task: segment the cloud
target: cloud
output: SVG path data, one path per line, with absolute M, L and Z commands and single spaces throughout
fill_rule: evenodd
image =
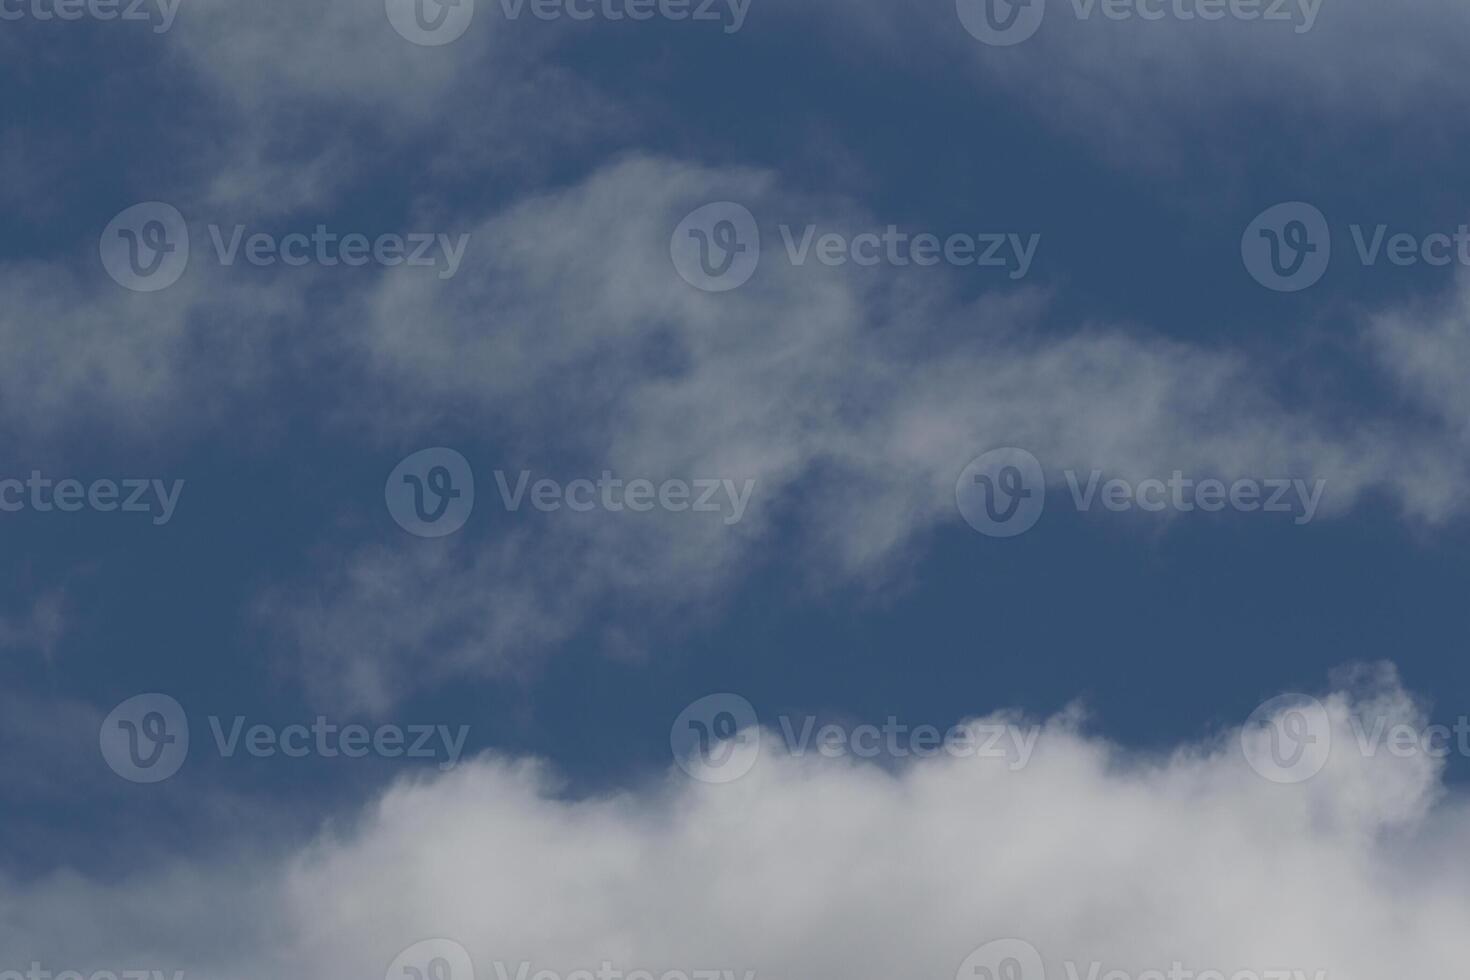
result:
M 485 179 L 521 179 L 586 140 L 607 137 L 630 123 L 616 99 L 584 84 L 553 55 L 563 31 L 542 22 L 521 23 L 501 17 L 498 3 L 478 3 L 467 33 L 453 43 L 429 48 L 412 43 L 393 30 L 382 3 L 337 0 L 308 4 L 271 0 L 245 7 L 223 0 L 196 0 L 172 34 L 184 67 L 201 82 L 211 125 L 226 135 L 219 141 L 200 141 L 192 169 L 202 184 L 202 205 L 234 213 L 272 215 L 337 206 L 347 190 L 384 179 L 385 170 L 400 176 L 398 192 L 411 199 L 424 194 L 437 198 L 444 186 L 481 194 Z
M 57 645 L 66 631 L 70 613 L 68 597 L 63 589 L 51 589 L 38 595 L 24 616 L 0 616 L 0 651 L 37 651 L 46 662 L 51 660 Z
M 1286 398 L 1283 375 L 1228 347 L 1178 343 L 1136 328 L 1058 322 L 1043 291 L 973 269 L 828 267 L 790 262 L 775 226 L 784 222 L 854 232 L 874 225 L 856 204 L 793 191 L 769 173 L 633 155 L 577 184 L 522 200 L 480 223 L 459 276 L 446 282 L 431 270 L 391 270 L 338 311 L 329 326 L 365 372 L 358 435 L 401 447 L 450 416 L 483 438 L 478 521 L 495 530 L 455 545 L 398 537 L 337 549 L 311 584 L 286 586 L 265 601 L 266 614 L 310 668 L 320 696 L 380 711 L 403 692 L 459 674 L 518 670 L 607 611 L 635 643 L 651 624 L 688 626 L 770 560 L 823 587 L 892 582 L 936 528 L 963 534 L 954 507 L 954 481 L 969 460 L 995 446 L 1018 445 L 1038 455 L 1058 490 L 1066 468 L 1130 479 L 1189 477 L 1326 480 L 1322 514 L 1343 515 L 1366 494 L 1385 495 L 1413 521 L 1444 522 L 1465 505 L 1465 467 L 1455 441 L 1366 408 L 1345 419 L 1339 407 Z M 563 477 L 718 478 L 756 482 L 751 504 L 738 526 L 683 513 L 551 515 L 519 523 L 501 518 L 489 470 L 524 468 Z M 673 227 L 699 205 L 724 199 L 746 203 L 764 224 L 764 251 L 754 279 L 730 293 L 704 294 L 674 274 L 668 246 Z
M 995 93 L 1048 121 L 1066 138 L 1079 138 L 1121 166 L 1152 173 L 1236 172 L 1271 158 L 1270 144 L 1275 125 L 1297 134 L 1305 125 L 1322 147 L 1335 146 L 1340 134 L 1359 134 L 1376 119 L 1432 121 L 1465 106 L 1470 90 L 1455 78 L 1470 10 L 1454 0 L 1435 0 L 1415 6 L 1412 16 L 1391 5 L 1311 0 L 1230 4 L 1177 0 L 1107 3 L 1102 0 L 1048 0 L 1038 33 L 1012 48 L 986 45 L 964 30 L 953 0 L 915 8 L 882 3 L 835 3 L 783 16 L 801 16 L 803 28 L 842 36 L 841 50 L 869 65 L 876 57 L 895 70 L 933 63 L 970 75 L 978 98 Z M 1217 14 L 1207 21 L 1197 13 L 1206 7 L 1223 12 L 1238 7 L 1258 13 L 1252 20 Z M 1127 19 L 1112 19 L 1104 10 L 1122 9 Z M 961 5 L 978 9 L 983 0 L 958 0 Z M 1139 7 L 1157 19 L 1143 19 Z
M 0 263 L 0 344 L 8 354 L 0 364 L 0 424 L 14 440 L 41 440 L 79 424 L 129 439 L 197 426 L 232 407 L 248 385 L 261 378 L 265 365 L 260 352 L 284 318 L 300 315 L 300 294 L 293 289 L 277 289 L 259 277 L 241 277 L 202 261 L 194 261 L 182 280 L 163 292 L 132 294 L 106 277 L 92 242 L 90 252 L 63 261 Z
M 1470 360 L 1470 289 L 1463 283 L 1451 295 L 1428 302 L 1418 302 L 1406 308 L 1382 311 L 1371 318 L 1367 336 L 1377 356 L 1399 389 L 1451 435 L 1463 439 L 1470 437 L 1470 393 L 1462 382 L 1464 365 Z
M 487 756 L 452 773 L 400 781 L 370 808 L 284 860 L 254 867 L 225 857 L 102 885 L 68 873 L 3 889 L 0 941 L 7 958 L 84 971 L 141 965 L 218 978 L 289 974 L 343 980 L 378 977 L 401 950 L 422 939 L 449 936 L 469 949 L 482 980 L 524 962 L 565 975 L 576 969 L 730 969 L 779 978 L 921 977 L 949 980 L 972 949 L 991 940 L 1018 936 L 1041 950 L 1049 978 L 1065 977 L 1067 962 L 1137 972 L 1181 962 L 1188 970 L 1322 970 L 1332 980 L 1452 975 L 1468 949 L 1459 924 L 1470 911 L 1470 877 L 1459 857 L 1470 834 L 1465 800 L 1443 794 L 1439 762 L 1425 756 L 1357 752 L 1355 733 L 1383 722 L 1422 727 L 1424 714 L 1389 671 L 1379 667 L 1324 698 L 1333 748 L 1326 767 L 1309 781 L 1286 786 L 1263 779 L 1247 764 L 1236 729 L 1160 754 L 1142 754 L 1087 735 L 1071 714 L 1048 721 L 1029 765 L 1017 772 L 994 760 L 942 756 L 889 766 L 780 750 L 773 723 L 762 736 L 762 756 L 746 776 L 720 786 L 695 782 L 673 769 L 666 780 L 594 799 L 568 799 L 544 765 Z M 126 916 L 102 915 L 126 894 Z

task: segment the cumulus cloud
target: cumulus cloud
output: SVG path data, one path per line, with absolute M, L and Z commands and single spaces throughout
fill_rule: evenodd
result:
M 257 976 L 378 977 L 404 948 L 426 938 L 449 937 L 466 947 L 482 980 L 525 963 L 563 975 L 609 963 L 620 970 L 727 969 L 775 978 L 952 977 L 972 949 L 996 938 L 1021 937 L 1042 952 L 1048 978 L 1066 977 L 1066 963 L 1138 973 L 1179 963 L 1194 972 L 1297 969 L 1339 980 L 1389 976 L 1452 977 L 1468 951 L 1460 924 L 1470 912 L 1470 879 L 1460 858 L 1470 825 L 1464 799 L 1443 794 L 1439 762 L 1426 754 L 1365 753 L 1356 739 L 1377 722 L 1423 728 L 1423 711 L 1382 668 L 1323 698 L 1332 747 L 1327 766 L 1307 781 L 1285 786 L 1263 778 L 1248 764 L 1236 729 L 1158 755 L 1135 752 L 1088 735 L 1072 713 L 1046 722 L 1030 762 L 1018 771 L 994 760 L 941 756 L 889 765 L 786 751 L 770 718 L 758 762 L 741 779 L 717 785 L 692 781 L 674 768 L 666 779 L 604 797 L 571 800 L 539 762 L 486 756 L 449 774 L 402 780 L 365 811 L 288 857 L 250 870 L 227 858 L 102 885 L 67 874 L 5 887 L 0 927 L 6 957 L 93 971 L 127 963 L 215 978 Z M 104 915 L 126 894 L 127 916 Z
M 333 318 L 334 329 L 370 379 L 361 417 L 375 422 L 374 437 L 398 446 L 450 413 L 472 425 L 499 456 L 481 460 L 480 518 L 499 526 L 471 547 L 397 537 L 335 554 L 316 582 L 267 599 L 267 614 L 313 666 L 320 694 L 378 710 L 411 686 L 458 673 L 508 671 L 578 630 L 594 609 L 612 609 L 637 634 L 640 624 L 678 622 L 711 607 L 771 555 L 816 583 L 888 583 L 934 528 L 957 528 L 954 484 L 965 463 L 994 446 L 1017 445 L 1038 455 L 1058 491 L 1068 469 L 1130 479 L 1170 477 L 1326 480 L 1321 515 L 1343 515 L 1366 493 L 1385 494 L 1413 520 L 1445 521 L 1464 507 L 1464 464 L 1444 435 L 1371 415 L 1343 421 L 1335 409 L 1283 397 L 1281 379 L 1240 352 L 1171 341 L 1138 329 L 1056 322 L 1043 291 L 970 269 L 830 267 L 790 262 L 776 225 L 814 223 L 851 234 L 874 226 L 858 206 L 786 188 L 770 173 L 631 156 L 570 187 L 525 199 L 479 224 L 460 275 L 446 282 L 431 270 L 393 270 Z M 506 536 L 489 470 L 525 467 L 563 477 L 753 479 L 752 503 L 736 526 L 686 513 L 545 515 Z M 764 253 L 754 279 L 730 293 L 701 293 L 676 276 L 669 253 L 670 233 L 690 209 L 720 199 L 745 202 L 764 224 Z

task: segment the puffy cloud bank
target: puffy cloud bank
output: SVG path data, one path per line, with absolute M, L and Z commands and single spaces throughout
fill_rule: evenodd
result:
M 185 970 L 190 977 L 377 978 L 406 949 L 426 939 L 449 938 L 467 950 L 480 980 L 548 970 L 564 978 L 578 970 L 729 971 L 771 978 L 953 977 L 973 950 L 996 939 L 1021 938 L 1040 952 L 1047 978 L 1168 970 L 1321 974 L 1333 980 L 1454 976 L 1470 950 L 1462 925 L 1470 913 L 1470 810 L 1440 786 L 1440 763 L 1427 753 L 1362 752 L 1358 736 L 1378 723 L 1423 727 L 1425 718 L 1390 671 L 1365 673 L 1322 700 L 1333 746 L 1326 766 L 1309 780 L 1287 785 L 1264 778 L 1247 762 L 1238 728 L 1158 756 L 1123 749 L 1085 734 L 1071 715 L 1049 720 L 1026 767 L 945 755 L 888 766 L 769 748 L 744 777 L 719 785 L 694 781 L 672 766 L 666 779 L 602 798 L 570 799 L 535 761 L 484 757 L 453 772 L 400 781 L 357 818 L 329 828 L 311 845 L 274 864 L 254 865 L 221 857 L 211 867 L 179 867 L 105 885 L 64 873 L 5 889 L 0 900 L 0 968 Z

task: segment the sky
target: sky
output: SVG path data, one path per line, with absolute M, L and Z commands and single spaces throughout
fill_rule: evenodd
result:
M 1470 573 L 1470 195 L 1460 164 L 1470 146 L 1469 10 L 1453 0 L 1424 0 L 1411 11 L 1354 0 L 338 0 L 0 0 L 0 572 L 0 980 L 321 978 L 331 980 L 1326 980 L 1462 974 L 1470 898 L 1470 669 L 1460 651 Z

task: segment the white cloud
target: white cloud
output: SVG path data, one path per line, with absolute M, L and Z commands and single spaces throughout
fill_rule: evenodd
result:
M 886 3 L 829 3 L 814 8 L 773 4 L 771 14 L 788 17 L 789 27 L 841 37 L 834 47 L 867 68 L 877 62 L 894 71 L 908 71 L 918 63 L 969 76 L 978 99 L 999 95 L 1050 122 L 1063 139 L 1078 139 L 1127 170 L 1189 177 L 1207 160 L 1216 178 L 1231 181 L 1274 153 L 1268 121 L 1288 128 L 1295 160 L 1312 160 L 1297 138 L 1305 127 L 1320 148 L 1337 146 L 1363 160 L 1355 138 L 1371 120 L 1421 119 L 1430 127 L 1437 115 L 1463 110 L 1470 94 L 1453 67 L 1463 61 L 1463 38 L 1470 27 L 1470 9 L 1455 0 L 1430 0 L 1407 11 L 1394 5 L 1328 0 L 1214 4 L 1191 0 L 1143 0 L 1121 3 L 1098 0 L 1048 0 L 1039 32 L 1013 48 L 986 45 L 964 30 L 953 0 L 917 8 Z M 1238 7 L 1289 19 L 1181 19 L 1172 11 Z M 1210 199 L 1244 188 L 1211 185 Z M 1140 5 L 1165 16 L 1147 21 L 1135 12 Z M 1112 20 L 1103 8 L 1128 10 L 1128 19 Z
M 1049 721 L 1027 768 L 1012 772 L 1001 762 L 941 756 L 886 770 L 869 763 L 767 751 L 747 776 L 720 786 L 693 782 L 672 768 L 667 781 L 604 797 L 568 800 L 539 763 L 486 757 L 453 773 L 400 782 L 365 812 L 281 863 L 255 869 L 222 857 L 210 867 L 178 867 L 103 886 L 68 874 L 4 888 L 0 932 L 5 957 L 87 971 L 130 963 L 214 978 L 278 975 L 360 980 L 380 976 L 400 950 L 423 938 L 450 936 L 472 952 L 480 979 L 495 977 L 494 962 L 567 972 L 608 962 L 623 969 L 754 969 L 762 977 L 843 980 L 855 976 L 949 979 L 972 948 L 1000 937 L 1022 937 L 1041 950 L 1054 980 L 1069 960 L 1136 972 L 1180 962 L 1193 970 L 1323 969 L 1331 980 L 1453 976 L 1470 949 L 1461 926 L 1470 910 L 1470 876 L 1461 857 L 1470 827 L 1464 799 L 1443 796 L 1435 760 L 1356 752 L 1352 720 L 1423 725 L 1423 715 L 1390 674 L 1380 670 L 1323 699 L 1332 720 L 1333 752 L 1326 768 L 1306 783 L 1275 785 L 1248 768 L 1234 730 L 1156 757 L 1125 750 L 1079 731 L 1070 716 Z
M 231 407 L 245 386 L 258 379 L 265 366 L 260 351 L 284 317 L 300 315 L 300 293 L 254 277 L 235 276 L 204 261 L 194 261 L 182 280 L 164 291 L 144 294 L 130 292 L 106 277 L 94 244 L 74 261 L 0 263 L 0 345 L 7 354 L 0 362 L 0 424 L 14 441 L 43 440 L 72 425 L 85 424 L 100 432 L 133 439 L 197 425 Z
M 551 55 L 563 32 L 554 24 L 505 21 L 495 3 L 479 2 L 468 32 L 452 44 L 436 47 L 414 45 L 393 30 L 381 2 L 330 0 L 308 4 L 274 0 L 242 6 L 227 0 L 193 0 L 171 36 L 187 70 L 202 83 L 210 106 L 221 111 L 227 138 L 200 141 L 194 168 L 202 183 L 200 204 L 236 216 L 333 207 L 347 188 L 382 177 L 381 162 L 391 158 L 407 199 L 436 194 L 441 183 L 478 190 L 486 179 L 519 179 L 590 136 L 610 134 L 630 122 L 614 97 L 587 87 Z
M 481 470 L 559 467 L 563 477 L 718 477 L 757 483 L 745 520 L 732 528 L 687 514 L 555 515 L 528 524 L 514 542 L 496 528 L 483 554 L 400 537 L 334 558 L 316 583 L 267 603 L 329 696 L 380 710 L 399 692 L 461 672 L 500 673 L 575 632 L 593 608 L 615 603 L 628 623 L 688 622 L 772 556 L 823 584 L 888 583 L 934 527 L 967 534 L 954 513 L 954 480 L 970 458 L 1001 444 L 1035 452 L 1058 489 L 1068 468 L 1137 480 L 1182 471 L 1192 477 L 1326 480 L 1321 514 L 1346 514 L 1364 493 L 1386 493 L 1412 520 L 1447 521 L 1465 506 L 1465 465 L 1444 434 L 1371 417 L 1347 426 L 1332 410 L 1282 401 L 1276 376 L 1228 347 L 1177 343 L 1138 330 L 1057 323 L 1043 295 L 997 276 L 978 300 L 963 297 L 976 270 L 796 267 L 786 260 L 776 223 L 864 228 L 860 208 L 783 189 L 770 174 L 633 156 L 566 190 L 527 199 L 480 224 L 457 278 L 397 269 L 335 316 L 335 335 L 356 346 L 373 379 L 360 403 L 378 438 L 399 445 L 451 412 L 472 422 L 502 456 L 475 460 Z M 733 293 L 699 293 L 674 274 L 668 237 L 687 211 L 718 199 L 745 202 L 766 224 L 763 259 L 754 279 Z M 494 488 L 481 486 L 478 521 L 498 523 Z
M 1376 354 L 1402 391 L 1451 433 L 1463 439 L 1470 438 L 1470 391 L 1464 383 L 1464 367 L 1470 360 L 1470 289 L 1462 283 L 1460 289 L 1447 297 L 1430 303 L 1418 303 L 1408 308 L 1385 311 L 1372 318 L 1368 335 Z

